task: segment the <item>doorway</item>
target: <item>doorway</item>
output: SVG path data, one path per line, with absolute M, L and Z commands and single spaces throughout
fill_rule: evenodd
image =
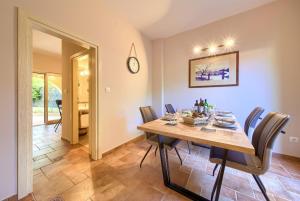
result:
M 89 50 L 90 54 L 89 79 L 89 117 L 88 121 L 89 127 L 89 147 L 91 159 L 97 160 L 102 157 L 98 152 L 98 128 L 99 124 L 98 119 L 99 110 L 98 103 L 98 79 L 100 72 L 98 68 L 98 46 L 94 44 L 61 30 L 48 25 L 38 20 L 22 10 L 18 8 L 18 112 L 18 172 L 18 198 L 20 199 L 26 196 L 33 191 L 32 187 L 33 182 L 32 139 L 32 116 L 33 112 L 32 78 L 35 75 L 35 79 L 39 79 L 44 88 L 39 91 L 35 100 L 44 102 L 44 105 L 41 103 L 39 112 L 44 113 L 44 119 L 40 118 L 46 125 L 57 121 L 58 116 L 57 111 L 53 106 L 53 101 L 57 98 L 53 98 L 47 87 L 56 89 L 55 95 L 59 88 L 57 81 L 61 79 L 55 73 L 33 74 L 32 68 L 32 30 L 35 29 L 54 36 L 58 37 L 63 40 L 70 42 Z M 70 100 L 72 104 L 72 88 L 68 89 L 61 88 L 62 99 Z M 63 127 L 69 128 L 69 135 L 73 132 L 72 118 L 62 118 Z M 73 82 L 69 79 L 67 81 L 69 84 Z M 65 105 L 73 105 L 66 102 Z M 75 115 L 70 111 L 64 114 L 71 112 L 73 117 Z M 68 139 L 71 141 L 72 136 Z M 69 95 L 71 99 L 67 99 Z M 63 85 L 64 81 L 62 80 Z
M 47 125 L 53 124 L 57 124 L 61 118 L 58 106 L 57 105 L 56 100 L 62 100 L 62 78 L 61 74 L 51 73 L 46 73 L 34 72 L 33 68 L 32 79 L 32 125 L 35 126 L 46 124 Z
M 72 82 L 73 98 L 73 114 L 79 114 L 77 115 L 73 115 L 73 145 L 78 143 L 84 146 L 89 151 L 89 129 L 90 97 L 89 93 L 90 83 L 90 76 L 91 56 L 91 51 L 87 50 L 73 55 L 71 58 L 72 70 L 73 84 Z

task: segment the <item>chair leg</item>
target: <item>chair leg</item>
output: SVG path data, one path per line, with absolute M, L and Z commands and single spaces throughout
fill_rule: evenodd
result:
M 215 171 L 216 171 L 219 165 L 220 164 L 215 164 L 215 166 L 213 170 L 213 177 L 215 175 Z
M 55 126 L 55 131 L 56 133 L 59 126 L 59 121 Z
M 254 178 L 256 182 L 264 196 L 267 201 L 270 201 L 270 199 L 269 199 L 267 194 L 266 189 L 259 177 L 259 176 L 252 174 L 252 175 Z
M 54 129 L 55 127 L 55 132 L 57 132 L 58 126 L 59 128 L 59 124 L 60 126 L 62 122 L 62 119 L 58 119 L 60 120 L 55 124 Z
M 152 147 L 152 145 L 150 145 L 150 146 L 142 159 L 140 163 L 140 169 L 144 160 L 148 154 Z
M 180 155 L 176 147 L 174 147 L 175 150 L 179 158 L 181 164 L 182 166 L 182 160 Z
M 54 125 L 54 129 L 55 128 L 59 125 L 59 121 Z
M 254 178 L 256 182 L 256 183 L 260 183 L 260 184 L 263 188 L 263 189 L 266 193 L 266 189 L 264 185 L 259 177 L 259 176 L 252 174 L 252 175 Z
M 191 154 L 190 145 L 189 147 L 189 142 L 187 141 L 186 140 L 189 152 L 189 154 Z
M 158 148 L 158 145 L 155 150 L 155 156 L 156 156 Z

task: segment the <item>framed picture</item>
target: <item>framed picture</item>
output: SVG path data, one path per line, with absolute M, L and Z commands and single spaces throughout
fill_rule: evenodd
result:
M 236 86 L 238 86 L 239 82 L 239 52 L 237 51 L 232 52 L 210 56 L 199 58 L 189 60 L 189 88 L 210 87 Z

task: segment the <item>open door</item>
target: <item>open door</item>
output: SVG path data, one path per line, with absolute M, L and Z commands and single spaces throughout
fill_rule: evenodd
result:
M 72 83 L 72 118 L 72 144 L 76 144 L 79 143 L 85 146 L 87 150 L 91 153 L 89 144 L 90 138 L 90 132 L 89 134 L 90 126 L 90 110 L 91 106 L 90 95 L 90 88 L 91 84 L 90 81 L 91 57 L 91 53 L 89 50 L 82 52 L 76 54 L 71 57 L 72 69 L 72 78 L 73 76 Z

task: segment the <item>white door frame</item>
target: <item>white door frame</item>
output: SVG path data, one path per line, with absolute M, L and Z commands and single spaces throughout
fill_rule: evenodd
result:
M 101 155 L 98 141 L 100 134 L 100 123 L 98 115 L 100 107 L 99 106 L 100 95 L 99 91 L 100 85 L 99 78 L 101 73 L 101 69 L 99 65 L 98 54 L 99 47 L 96 43 L 91 43 L 65 31 L 60 28 L 56 28 L 30 15 L 18 7 L 18 67 L 17 112 L 18 120 L 17 118 L 18 158 L 18 175 L 17 179 L 18 193 L 18 200 L 26 196 L 33 191 L 33 180 L 32 157 L 32 94 L 31 90 L 32 85 L 31 82 L 32 70 L 32 29 L 34 28 L 70 41 L 78 45 L 94 51 L 95 58 L 93 60 L 93 67 L 90 73 L 92 86 L 90 89 L 91 106 L 90 111 L 90 128 L 89 128 L 91 136 L 91 155 L 92 159 L 96 160 L 101 158 Z

